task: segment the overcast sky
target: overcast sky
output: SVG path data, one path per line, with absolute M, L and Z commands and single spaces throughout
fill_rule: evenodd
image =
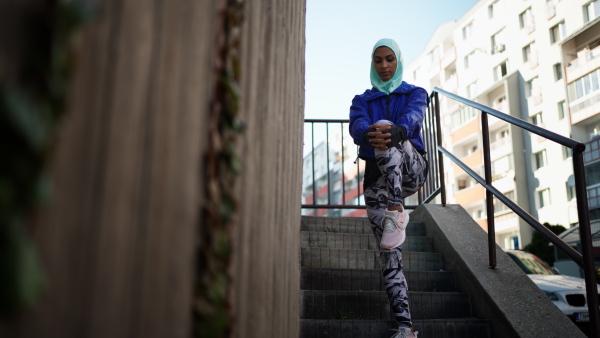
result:
M 370 61 L 370 53 L 375 42 L 381 38 L 393 38 L 399 45 L 406 65 L 412 61 L 421 53 L 439 25 L 449 21 L 457 20 L 475 4 L 477 0 L 353 0 L 307 0 L 306 31 L 306 91 L 305 118 L 332 119 L 347 119 L 352 98 L 371 86 L 369 77 Z

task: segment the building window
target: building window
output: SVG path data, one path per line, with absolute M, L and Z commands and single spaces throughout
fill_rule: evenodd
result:
M 534 19 L 533 14 L 531 7 L 530 7 L 519 15 L 519 19 L 520 27 L 523 31 L 524 30 L 529 33 L 533 32 L 535 29 Z
M 562 65 L 561 63 L 557 63 L 553 65 L 553 69 L 554 73 L 555 81 L 561 80 L 563 77 L 563 70 Z
M 550 40 L 551 44 L 553 44 L 561 40 L 566 37 L 566 26 L 564 21 L 550 28 Z
M 536 170 L 546 166 L 547 163 L 546 152 L 547 151 L 543 150 L 539 152 L 533 154 L 533 160 L 534 170 Z
M 531 123 L 537 126 L 541 126 L 543 123 L 542 117 L 542 113 L 540 112 L 530 117 L 530 123 Z
M 504 29 L 502 29 L 491 37 L 491 50 L 492 54 L 500 53 L 504 52 L 506 47 L 505 44 L 505 38 Z
M 477 81 L 475 81 L 467 86 L 467 97 L 472 98 L 474 98 L 478 93 L 477 85 Z
M 494 213 L 498 213 L 509 209 L 505 204 L 498 199 L 494 197 Z M 515 192 L 514 191 L 509 191 L 504 193 L 504 194 L 509 200 L 514 201 Z
M 525 94 L 527 98 L 531 97 L 534 94 L 539 90 L 539 83 L 538 77 L 536 77 L 530 80 L 525 83 Z
M 535 42 L 533 42 L 522 48 L 523 63 L 529 64 L 531 68 L 537 66 L 537 54 L 535 48 Z
M 551 189 L 547 188 L 537 192 L 538 204 L 538 208 L 542 208 L 546 206 L 550 205 L 551 201 L 550 200 L 550 190 Z
M 463 40 L 467 40 L 469 38 L 473 35 L 473 21 L 471 21 L 471 22 L 464 27 L 463 26 L 462 32 L 463 36 Z
M 462 190 L 467 188 L 475 186 L 476 182 L 474 179 L 469 176 L 463 179 L 458 179 L 457 182 L 458 190 Z
M 474 66 L 475 55 L 475 51 L 473 51 L 466 56 L 464 58 L 465 69 L 469 69 L 470 67 Z
M 488 15 L 490 19 L 494 19 L 493 18 L 498 16 L 500 11 L 500 1 L 496 1 L 489 5 L 488 8 Z
M 519 238 L 518 236 L 514 236 L 512 237 L 511 238 L 511 247 L 510 249 L 516 250 L 520 249 L 519 242 Z
M 585 166 L 585 174 L 587 188 L 588 187 L 595 185 L 600 184 L 600 162 L 596 162 L 592 164 Z
M 573 102 L 586 96 L 600 89 L 600 84 L 599 79 L 598 70 L 596 70 L 580 78 L 568 85 L 567 90 L 570 100 Z
M 567 200 L 570 201 L 576 198 L 576 193 L 575 186 L 567 184 L 569 183 L 567 182 L 566 182 Z
M 416 81 L 417 81 L 418 77 L 418 73 L 420 69 L 419 67 L 417 68 L 413 71 L 413 80 Z
M 477 116 L 478 112 L 475 108 L 465 105 L 451 115 L 451 131 L 461 126 L 470 121 Z
M 437 46 L 428 54 L 427 58 L 429 63 L 435 63 L 439 62 L 440 58 L 440 50 L 438 46 Z
M 559 0 L 546 0 L 546 16 L 548 20 L 552 18 L 556 15 L 556 2 Z
M 558 116 L 560 120 L 564 119 L 566 114 L 567 109 L 565 100 L 558 102 Z
M 600 15 L 600 2 L 599 0 L 595 0 L 590 2 L 583 6 L 584 18 L 585 23 L 591 21 Z
M 565 160 L 571 157 L 572 157 L 572 152 L 571 148 L 565 146 L 561 146 L 562 148 L 563 161 L 564 160 Z
M 503 77 L 507 75 L 508 71 L 507 61 L 505 61 L 503 62 L 494 68 L 494 81 L 499 81 Z

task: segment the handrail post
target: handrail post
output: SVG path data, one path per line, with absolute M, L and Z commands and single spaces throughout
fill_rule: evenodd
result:
M 317 191 L 316 187 L 315 166 L 315 151 L 314 122 L 312 122 L 311 125 L 311 144 L 312 148 L 311 152 L 312 162 L 312 177 L 313 185 L 312 183 L 313 197 L 313 204 L 317 206 Z M 318 216 L 318 209 L 313 209 L 314 216 Z
M 488 238 L 489 265 L 491 269 L 495 269 L 496 265 L 496 256 L 495 233 L 494 213 L 493 196 L 492 192 L 488 189 L 486 189 L 486 210 L 487 216 Z M 485 181 L 487 185 L 492 185 L 492 180 L 491 162 L 490 153 L 490 142 L 489 135 L 488 114 L 481 110 L 481 118 L 484 165 L 485 177 Z
M 444 169 L 442 152 L 438 148 L 442 146 L 441 121 L 440 116 L 439 99 L 438 92 L 434 92 L 434 102 L 436 125 L 436 134 L 438 150 L 438 161 L 440 180 L 441 198 L 442 206 L 446 206 L 446 197 Z
M 588 309 L 590 318 L 591 337 L 600 337 L 600 315 L 596 273 L 593 252 L 587 196 L 584 166 L 583 161 L 583 151 L 586 147 L 581 147 L 584 149 L 573 149 L 573 162 L 579 224 L 580 239 L 582 247 L 583 265 L 584 269 Z
M 326 167 L 327 173 L 327 197 L 328 205 L 331 205 L 331 180 L 330 155 L 329 134 L 329 123 L 327 122 L 325 123 L 326 133 L 326 159 L 327 163 Z
M 344 205 L 346 204 L 345 177 L 345 168 L 344 161 L 345 163 L 344 144 L 344 129 L 343 122 L 340 123 L 341 131 L 341 146 L 342 144 L 341 151 L 341 165 L 342 173 L 341 177 L 342 189 L 342 204 Z

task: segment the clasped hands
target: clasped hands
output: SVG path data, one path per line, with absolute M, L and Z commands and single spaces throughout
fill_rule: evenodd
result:
M 369 131 L 367 134 L 369 137 L 369 141 L 373 147 L 381 150 L 385 150 L 389 148 L 387 144 L 391 142 L 391 131 L 392 127 L 388 124 L 374 124 L 369 127 Z

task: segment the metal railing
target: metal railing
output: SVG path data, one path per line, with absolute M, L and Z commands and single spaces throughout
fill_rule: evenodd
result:
M 460 103 L 474 108 L 481 111 L 481 129 L 483 144 L 484 179 L 442 146 L 438 140 L 438 152 L 446 156 L 472 177 L 486 189 L 486 206 L 488 231 L 489 265 L 493 270 L 496 266 L 496 248 L 493 197 L 497 198 L 580 266 L 584 269 L 586 286 L 587 302 L 590 317 L 591 331 L 593 337 L 600 337 L 600 318 L 599 303 L 592 243 L 588 205 L 587 201 L 583 153 L 585 149 L 585 144 L 568 138 L 481 104 L 459 96 L 436 87 L 432 92 L 431 97 L 430 110 L 434 110 L 436 119 L 440 118 L 439 93 Z M 582 253 L 578 252 L 543 225 L 492 185 L 492 170 L 490 156 L 490 150 L 488 114 L 523 129 L 572 149 L 572 156 L 579 223 Z M 443 205 L 445 205 L 445 190 L 442 194 Z
M 305 119 L 305 134 L 309 144 L 308 152 L 304 155 L 304 175 L 308 170 L 310 174 L 307 180 L 303 174 L 303 193 L 304 201 L 301 208 L 308 209 L 364 209 L 362 180 L 365 166 L 363 161 L 358 158 L 358 148 L 354 143 L 348 132 L 348 120 L 333 120 Z M 417 204 L 408 204 L 404 207 L 411 210 L 423 203 L 427 203 L 433 200 L 443 189 L 440 173 L 443 173 L 443 165 L 436 150 L 436 140 L 441 139 L 439 121 L 435 118 L 434 113 L 428 107 L 422 129 L 426 152 L 425 157 L 428 163 L 429 171 L 426 181 L 422 187 L 417 193 Z M 440 167 L 439 171 L 434 169 Z M 320 135 L 320 139 L 316 139 Z
M 560 135 L 507 114 L 436 87 L 433 89 L 424 119 L 422 130 L 429 170 L 427 181 L 418 193 L 418 204 L 427 203 L 439 196 L 442 205 L 446 205 L 446 198 L 443 156 L 447 157 L 456 164 L 486 189 L 486 207 L 487 213 L 489 266 L 494 270 L 496 266 L 496 251 L 493 197 L 497 198 L 580 266 L 585 273 L 586 289 L 592 337 L 600 337 L 600 314 L 588 207 L 583 156 L 586 145 Z M 555 142 L 571 149 L 573 165 L 579 222 L 582 254 L 576 251 L 492 185 L 492 169 L 491 165 L 488 114 L 520 128 Z M 305 134 L 307 129 L 306 124 L 310 125 L 311 137 L 310 150 L 305 157 L 305 164 L 309 162 L 312 172 L 312 183 L 309 178 L 303 181 L 304 198 L 311 201 L 302 204 L 302 208 L 325 209 L 365 209 L 360 200 L 362 193 L 362 172 L 364 168 L 357 157 L 358 149 L 353 144 L 348 132 L 348 120 L 324 120 L 306 119 L 305 124 Z M 483 148 L 484 179 L 442 146 L 442 139 L 439 94 L 473 108 L 481 112 L 481 128 Z M 324 140 L 315 147 L 315 124 L 325 124 Z M 330 140 L 330 125 L 336 125 L 338 143 L 332 147 Z M 346 162 L 351 158 L 356 167 L 347 175 Z M 318 169 L 315 164 L 318 157 L 324 157 L 326 165 Z M 352 192 L 347 196 L 346 183 L 351 181 Z M 414 209 L 418 205 L 405 205 L 409 209 Z M 352 201 L 348 201 L 348 196 L 353 197 Z

